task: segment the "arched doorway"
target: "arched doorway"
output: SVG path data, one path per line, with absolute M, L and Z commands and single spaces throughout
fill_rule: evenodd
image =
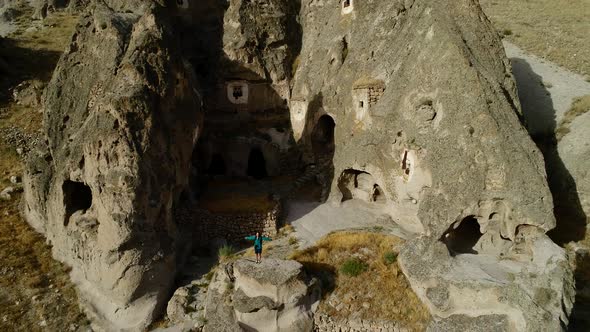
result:
M 323 115 L 318 121 L 312 133 L 312 138 L 311 136 L 313 150 L 317 153 L 326 153 L 333 152 L 334 148 L 334 137 L 335 123 L 332 117 L 328 115 Z
M 478 253 L 474 248 L 479 241 L 483 234 L 481 233 L 480 226 L 477 219 L 473 216 L 468 216 L 461 221 L 458 226 L 453 225 L 450 230 L 443 235 L 442 240 L 446 245 L 451 255 L 454 256 L 460 254 L 476 254 Z
M 253 148 L 250 152 L 249 156 L 248 163 L 247 175 L 255 178 L 256 179 L 261 179 L 267 177 L 268 175 L 266 167 L 266 161 L 262 152 L 259 148 Z
M 223 158 L 220 154 L 216 153 L 212 157 L 209 167 L 208 172 L 211 175 L 225 175 L 227 171 L 225 162 Z

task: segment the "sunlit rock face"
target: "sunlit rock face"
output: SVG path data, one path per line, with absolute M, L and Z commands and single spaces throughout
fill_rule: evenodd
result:
M 209 166 L 215 159 L 214 150 L 228 150 L 226 158 L 239 160 L 228 164 L 226 172 L 244 177 L 242 148 L 257 145 L 267 160 L 269 176 L 281 174 L 282 166 L 306 166 L 325 189 L 321 196 L 336 204 L 353 199 L 365 201 L 373 210 L 417 236 L 400 254 L 400 264 L 417 294 L 428 306 L 434 318 L 431 330 L 473 325 L 498 317 L 499 330 L 558 330 L 566 325 L 572 301 L 571 275 L 564 252 L 544 235 L 555 226 L 553 207 L 541 155 L 521 124 L 521 111 L 512 74 L 498 36 L 475 0 L 438 1 L 434 0 L 296 1 L 138 1 L 96 1 L 82 19 L 46 91 L 44 127 L 47 144 L 31 154 L 26 171 L 24 212 L 30 224 L 48 237 L 57 258 L 69 264 L 91 318 L 106 329 L 144 329 L 169 298 L 177 266 L 179 234 L 173 211 L 203 155 Z M 268 127 L 224 126 L 227 114 L 238 114 Z M 257 322 L 247 309 L 227 312 L 252 325 Z
M 572 308 L 571 276 L 564 252 L 546 237 L 545 232 L 555 227 L 552 197 L 548 189 L 542 156 L 521 123 L 521 111 L 511 70 L 498 36 L 476 1 L 405 1 L 343 2 L 335 1 L 303 1 L 301 16 L 303 42 L 291 98 L 291 117 L 296 138 L 313 145 L 316 130 L 327 116 L 334 122 L 333 176 L 329 198 L 336 203 L 350 199 L 362 199 L 419 237 L 409 242 L 401 257 L 402 265 L 414 289 L 429 306 L 436 322 L 454 316 L 504 315 L 507 326 L 534 330 L 545 326 L 560 329 Z M 536 311 L 527 309 L 534 304 L 524 294 L 533 298 L 549 294 Z M 510 292 L 502 285 L 515 280 Z
M 72 266 L 72 278 L 78 286 L 91 318 L 107 329 L 142 329 L 148 325 L 165 301 L 175 275 L 175 246 L 176 230 L 172 215 L 172 208 L 187 183 L 191 155 L 200 125 L 200 104 L 193 71 L 179 53 L 168 19 L 157 6 L 137 11 L 117 11 L 98 3 L 81 21 L 66 52 L 62 57 L 46 92 L 44 124 L 47 146 L 33 154 L 25 176 L 26 190 L 25 214 L 30 224 L 43 233 L 52 244 L 55 257 Z

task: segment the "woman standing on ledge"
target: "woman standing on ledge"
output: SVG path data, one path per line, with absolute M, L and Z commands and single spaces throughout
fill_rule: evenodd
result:
M 256 263 L 260 263 L 261 261 L 262 251 L 262 247 L 263 241 L 271 241 L 272 239 L 268 237 L 263 236 L 262 237 L 258 231 L 255 236 L 249 236 L 244 238 L 249 241 L 254 241 L 254 249 L 256 256 Z

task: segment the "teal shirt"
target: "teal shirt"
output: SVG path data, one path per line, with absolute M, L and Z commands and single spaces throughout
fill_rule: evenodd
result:
M 254 241 L 254 247 L 261 250 L 263 241 L 272 241 L 272 239 L 264 236 L 259 236 L 261 237 L 256 238 L 256 236 L 247 236 L 249 237 L 245 237 L 245 239 L 250 241 Z

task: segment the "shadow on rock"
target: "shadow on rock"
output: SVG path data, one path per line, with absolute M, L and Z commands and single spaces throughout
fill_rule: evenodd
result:
M 586 233 L 587 217 L 582 207 L 575 180 L 565 165 L 558 152 L 558 140 L 556 136 L 557 123 L 556 114 L 550 93 L 542 83 L 542 77 L 536 74 L 525 59 L 517 58 L 512 58 L 513 70 L 517 84 L 527 129 L 532 138 L 544 156 L 545 167 L 554 203 L 554 213 L 556 220 L 556 227 L 547 233 L 553 241 L 562 246 L 570 242 L 576 242 L 584 239 Z M 587 331 L 590 327 L 587 320 L 590 304 L 590 298 L 585 290 L 586 285 L 590 284 L 590 255 L 576 255 L 575 272 L 575 278 L 577 293 L 570 321 L 569 331 Z
M 322 263 L 310 262 L 300 262 L 303 266 L 307 274 L 320 280 L 321 284 L 322 292 L 322 296 L 323 301 L 330 294 L 334 291 L 336 284 L 336 271 L 334 267 L 330 265 Z
M 556 114 L 550 93 L 542 83 L 542 77 L 536 74 L 525 59 L 512 58 L 513 70 L 517 84 L 527 130 L 543 154 L 545 162 L 546 171 L 555 206 L 554 211 L 557 223 L 556 228 L 547 233 L 559 245 L 582 240 L 586 232 L 586 223 L 587 217 L 582 209 L 575 180 L 566 167 L 558 153 L 558 142 L 555 132 L 557 128 Z

